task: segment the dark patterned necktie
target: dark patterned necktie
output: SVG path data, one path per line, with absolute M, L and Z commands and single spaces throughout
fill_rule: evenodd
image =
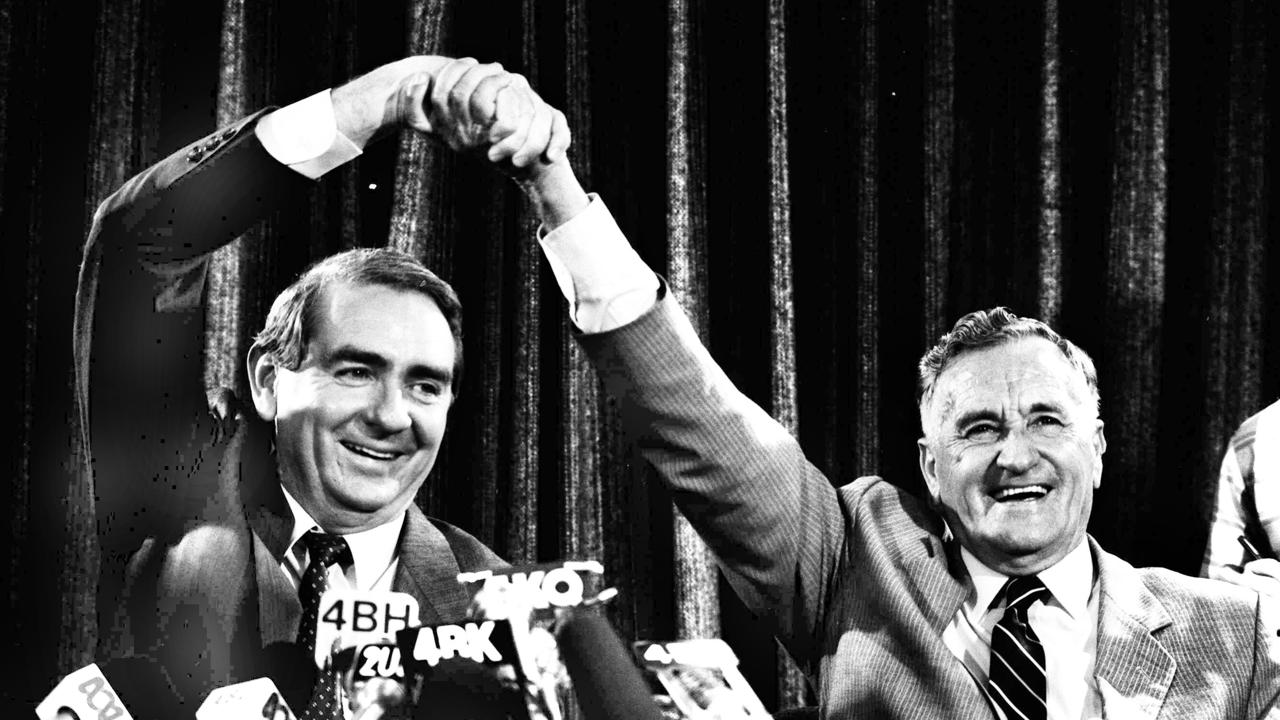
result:
M 1007 601 L 1004 617 L 993 627 L 988 685 L 990 698 L 1009 720 L 1044 720 L 1047 714 L 1046 703 L 1047 694 L 1044 650 L 1036 634 L 1028 623 L 1027 612 L 1031 605 L 1038 601 L 1047 601 L 1051 593 L 1036 576 L 1010 578 L 1002 591 Z
M 349 565 L 353 562 L 350 550 L 344 537 L 309 531 L 300 538 L 308 548 L 310 561 L 301 579 L 299 594 L 302 610 L 302 615 L 298 633 L 298 646 L 306 649 L 308 656 L 315 652 L 316 630 L 321 596 L 327 587 L 327 568 L 335 563 Z M 302 720 L 329 720 L 343 717 L 338 698 L 338 674 L 331 668 L 321 672 L 318 676 L 311 700 L 301 716 Z

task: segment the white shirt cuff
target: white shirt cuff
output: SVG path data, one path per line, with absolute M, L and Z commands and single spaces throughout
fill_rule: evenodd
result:
M 654 305 L 659 284 L 657 277 L 630 245 L 601 199 L 592 192 L 588 208 L 544 236 L 541 227 L 538 232 L 541 245 L 561 292 L 573 308 L 571 318 L 577 327 L 587 333 L 605 332 L 627 324 L 641 316 Z
M 255 132 L 266 151 L 281 163 L 309 178 L 316 179 L 333 169 L 359 156 L 363 151 L 338 131 L 329 89 L 264 115 L 255 127 Z

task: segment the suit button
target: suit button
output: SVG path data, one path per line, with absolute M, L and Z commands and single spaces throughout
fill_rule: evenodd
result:
M 238 130 L 234 128 L 229 128 L 222 133 L 221 138 L 224 142 L 225 141 L 229 140 L 235 136 Z
M 202 159 L 205 151 L 201 148 L 198 147 L 191 150 L 187 155 L 187 159 L 191 162 L 197 162 Z

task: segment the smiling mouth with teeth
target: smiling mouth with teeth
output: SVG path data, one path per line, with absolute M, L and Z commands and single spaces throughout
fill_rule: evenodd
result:
M 377 460 L 392 460 L 399 456 L 399 453 L 389 452 L 380 452 L 362 446 L 347 442 L 340 443 L 350 451 L 358 455 Z
M 1030 486 L 1009 488 L 1000 489 L 991 495 L 998 502 L 1012 502 L 1036 500 L 1045 497 L 1050 491 L 1049 487 L 1041 485 L 1034 485 Z

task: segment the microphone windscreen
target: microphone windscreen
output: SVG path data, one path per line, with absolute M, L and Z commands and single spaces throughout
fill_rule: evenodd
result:
M 529 720 L 529 713 L 519 690 L 505 682 L 496 668 L 476 663 L 454 663 L 441 671 L 432 673 L 421 680 L 411 715 L 414 720 Z
M 136 720 L 147 720 L 179 717 L 192 714 L 194 708 L 185 707 L 179 697 L 170 676 L 159 661 L 147 656 L 127 656 L 98 662 L 104 676 L 114 689 L 124 706 Z
M 578 702 L 587 720 L 663 720 L 641 671 L 634 663 L 620 639 L 603 617 L 589 614 L 577 614 L 561 624 L 557 632 L 559 651 L 570 676 Z
M 265 676 L 272 680 L 289 706 L 300 711 L 308 705 L 318 673 L 311 655 L 306 649 L 292 642 L 275 642 L 263 648 L 258 672 L 250 673 L 254 676 Z

